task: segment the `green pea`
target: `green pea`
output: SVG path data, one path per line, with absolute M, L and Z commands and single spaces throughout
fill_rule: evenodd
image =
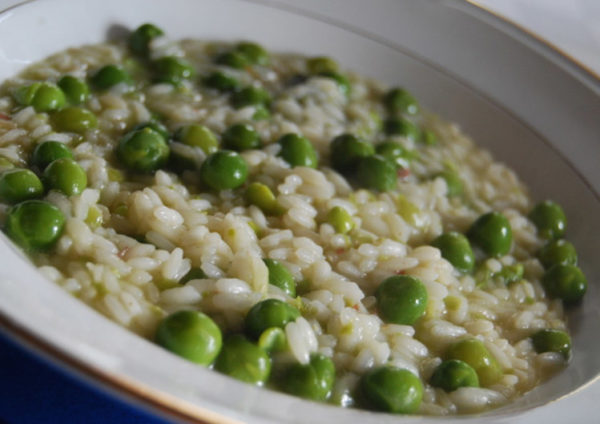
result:
M 562 354 L 565 359 L 569 358 L 571 350 L 571 339 L 567 333 L 561 330 L 549 329 L 544 329 L 534 333 L 531 337 L 534 348 L 537 353 L 554 352 Z
M 207 366 L 213 362 L 221 350 L 222 344 L 222 335 L 220 329 L 210 317 L 198 311 L 188 310 L 181 310 L 168 316 L 161 321 L 158 326 L 155 335 L 155 339 L 156 343 L 168 350 L 184 358 L 200 365 Z
M 107 90 L 118 84 L 132 84 L 132 80 L 129 74 L 122 67 L 111 64 L 103 66 L 99 69 L 91 76 L 90 81 L 95 88 L 99 90 Z
M 437 367 L 432 376 L 430 382 L 432 386 L 441 388 L 447 392 L 451 392 L 461 387 L 479 387 L 479 380 L 476 371 L 469 365 L 465 362 L 460 360 L 452 359 L 443 362 Z
M 418 141 L 421 136 L 421 132 L 417 126 L 407 119 L 400 117 L 396 118 L 390 118 L 384 121 L 384 130 L 387 135 L 401 136 L 413 141 Z
M 169 131 L 166 126 L 161 123 L 157 121 L 149 121 L 138 124 L 131 129 L 133 131 L 141 130 L 145 128 L 149 128 L 154 131 L 160 134 L 165 140 L 169 140 L 170 136 Z
M 268 268 L 269 276 L 269 284 L 278 287 L 288 295 L 292 297 L 296 297 L 296 284 L 293 276 L 286 266 L 276 260 L 270 259 L 262 259 Z
M 351 85 L 349 80 L 343 75 L 336 72 L 326 71 L 318 74 L 319 76 L 332 79 L 336 82 L 341 93 L 345 95 L 349 94 L 351 90 Z
M 87 177 L 85 172 L 77 162 L 70 158 L 60 158 L 50 163 L 45 169 L 43 175 L 44 181 L 48 188 L 60 191 L 69 196 L 79 194 L 87 187 Z
M 261 147 L 261 141 L 260 136 L 253 127 L 247 124 L 236 124 L 229 127 L 222 135 L 223 143 L 224 147 L 231 150 L 242 151 L 252 149 L 257 149 Z
M 577 254 L 573 244 L 563 239 L 559 239 L 551 241 L 544 246 L 539 253 L 538 257 L 545 268 L 549 268 L 555 264 L 572 265 L 577 265 Z
M 237 69 L 243 69 L 250 64 L 247 56 L 241 52 L 235 51 L 230 51 L 222 53 L 218 56 L 215 61 L 218 64 Z
M 311 354 L 309 364 L 294 363 L 285 371 L 281 381 L 282 389 L 286 392 L 300 397 L 317 401 L 324 401 L 328 399 L 331 393 L 335 379 L 335 367 L 332 360 L 321 354 Z
M 448 232 L 437 237 L 431 244 L 431 245 L 440 249 L 442 256 L 452 264 L 459 272 L 466 273 L 470 272 L 473 270 L 475 263 L 475 258 L 468 239 L 462 234 L 455 232 Z
M 38 89 L 41 87 L 42 83 L 40 82 L 36 82 L 29 85 L 22 86 L 17 89 L 13 92 L 13 96 L 20 105 L 29 106 L 32 104 L 35 95 Z
M 323 56 L 308 59 L 306 63 L 307 67 L 309 73 L 314 74 L 320 74 L 324 72 L 337 72 L 339 69 L 338 63 L 331 58 Z
M 333 226 L 336 232 L 341 234 L 345 234 L 352 230 L 355 224 L 350 214 L 346 210 L 344 207 L 336 206 L 329 210 L 327 217 L 327 222 Z
M 510 251 L 512 243 L 512 230 L 508 219 L 502 214 L 498 212 L 489 212 L 479 217 L 472 225 L 468 231 L 467 235 L 473 244 L 481 248 L 487 255 L 496 257 L 504 255 Z
M 547 200 L 536 205 L 529 215 L 530 220 L 534 223 L 541 237 L 548 239 L 554 239 L 563 237 L 566 227 L 566 216 L 561 206 L 555 202 Z
M 86 82 L 70 75 L 66 75 L 61 78 L 57 83 L 64 93 L 68 102 L 73 105 L 77 105 L 85 102 L 89 96 L 89 88 Z
M 252 116 L 252 120 L 257 121 L 268 119 L 271 115 L 269 111 L 266 107 L 262 105 L 259 105 L 255 107 L 255 111 L 253 115 Z
M 0 201 L 8 203 L 15 203 L 34 198 L 39 197 L 43 194 L 44 189 L 41 181 L 33 172 L 27 169 L 19 168 L 5 170 L 0 176 Z
M 73 156 L 71 150 L 63 143 L 56 141 L 46 141 L 37 145 L 34 150 L 32 156 L 31 163 L 36 166 L 41 170 L 45 169 L 47 165 L 56 160 L 62 158 L 72 158 Z
M 270 95 L 265 89 L 258 87 L 253 86 L 249 86 L 234 92 L 231 97 L 231 101 L 233 106 L 238 109 L 248 106 L 267 106 L 270 102 Z
M 234 77 L 223 72 L 215 71 L 210 74 L 203 79 L 203 83 L 208 87 L 222 92 L 231 92 L 236 90 L 240 88 L 240 84 L 238 80 Z
M 273 215 L 278 216 L 283 214 L 285 210 L 277 201 L 275 196 L 269 187 L 264 184 L 256 182 L 253 182 L 247 187 L 245 196 L 249 203 L 255 205 L 268 215 Z
M 372 144 L 351 134 L 343 134 L 334 138 L 330 145 L 330 161 L 333 168 L 342 173 L 347 173 L 355 170 L 358 160 L 363 157 L 371 156 L 376 152 Z
M 145 23 L 137 28 L 130 36 L 129 41 L 129 46 L 133 53 L 143 56 L 147 56 L 149 49 L 149 44 L 153 39 L 164 35 L 163 30 L 154 25 L 149 23 Z
M 552 298 L 559 298 L 568 303 L 573 303 L 579 301 L 584 295 L 587 290 L 587 279 L 581 270 L 576 265 L 570 265 L 556 264 L 547 270 L 542 277 L 542 284 L 548 294 Z
M 312 168 L 316 168 L 318 165 L 318 159 L 317 154 L 310 140 L 300 135 L 292 133 L 288 133 L 281 137 L 278 141 L 281 147 L 279 155 L 292 167 L 301 166 Z
M 409 414 L 417 411 L 421 403 L 423 395 L 423 387 L 420 379 L 411 372 L 405 369 L 398 368 L 393 366 L 385 365 L 373 369 L 364 374 L 361 379 L 359 384 L 360 396 L 369 408 L 381 411 L 402 414 Z
M 59 131 L 70 132 L 81 134 L 88 130 L 97 127 L 97 118 L 91 111 L 77 106 L 70 106 L 72 107 L 67 107 L 53 114 L 52 119 L 53 123 Z
M 476 372 L 480 383 L 483 387 L 487 387 L 497 382 L 502 377 L 503 372 L 500 366 L 496 360 L 481 341 L 477 339 L 472 338 L 470 339 L 464 339 L 451 345 L 446 352 L 447 359 L 453 359 L 463 361 L 473 368 Z
M 381 156 L 377 155 L 367 157 L 363 157 L 358 160 L 356 172 L 356 178 L 360 186 L 374 190 L 383 192 L 395 189 L 397 185 L 397 170 L 395 164 Z
M 258 346 L 268 352 L 275 352 L 284 351 L 287 347 L 287 340 L 285 332 L 282 328 L 276 327 L 271 327 L 262 332 L 258 340 Z
M 236 51 L 242 54 L 247 58 L 249 63 L 264 66 L 268 65 L 269 61 L 269 56 L 266 50 L 261 46 L 255 43 L 251 42 L 240 42 L 236 47 Z
M 227 150 L 220 150 L 208 156 L 202 164 L 200 171 L 200 175 L 203 182 L 208 186 L 215 190 L 233 189 L 239 187 L 246 181 L 248 174 L 248 167 L 245 161 L 240 155 L 235 152 Z
M 383 102 L 387 109 L 392 113 L 402 113 L 410 115 L 416 115 L 419 111 L 419 106 L 416 100 L 409 92 L 402 88 L 393 88 L 384 95 Z
M 420 141 L 424 144 L 430 146 L 436 145 L 438 142 L 438 138 L 435 133 L 431 130 L 427 129 L 423 129 L 421 132 L 421 137 Z
M 207 276 L 201 268 L 191 268 L 179 281 L 178 283 L 181 285 L 184 285 L 190 281 L 196 279 L 205 279 L 208 277 Z
M 215 369 L 220 372 L 242 381 L 261 386 L 266 382 L 269 377 L 271 369 L 271 360 L 268 354 L 264 350 L 240 335 L 234 335 L 227 338 L 224 342 L 220 353 L 215 362 Z
M 169 155 L 169 148 L 163 136 L 150 128 L 144 128 L 144 129 L 132 131 L 122 137 L 117 147 L 116 153 L 119 160 L 129 169 L 138 172 L 145 173 L 149 173 L 156 170 L 166 163 Z
M 168 56 L 157 59 L 153 64 L 153 67 L 156 74 L 156 80 L 160 82 L 164 82 L 177 85 L 186 80 L 192 79 L 195 75 L 195 70 L 191 64 L 184 59 L 172 56 Z
M 377 145 L 376 149 L 376 153 L 382 156 L 395 163 L 399 166 L 403 168 L 408 168 L 411 160 L 414 158 L 414 154 L 403 147 L 400 143 L 393 141 L 385 141 Z
M 48 112 L 60 109 L 64 106 L 66 101 L 64 93 L 59 87 L 52 83 L 46 82 L 38 82 L 21 88 L 16 91 L 14 97 L 20 104 L 28 106 L 29 105 L 33 106 L 37 112 Z
M 524 266 L 520 263 L 516 263 L 518 264 L 503 266 L 501 270 L 493 275 L 494 278 L 499 278 L 507 285 L 517 282 L 522 280 L 524 273 Z
M 195 124 L 182 126 L 176 133 L 174 138 L 186 145 L 194 147 L 199 147 L 204 153 L 209 154 L 216 152 L 218 149 L 219 143 L 217 137 L 210 129 L 203 125 Z
M 447 170 L 438 174 L 437 177 L 441 177 L 446 181 L 447 189 L 447 197 L 453 197 L 460 196 L 463 191 L 463 185 L 461 179 L 456 172 Z
M 254 339 L 258 339 L 265 330 L 271 327 L 285 328 L 288 323 L 296 320 L 301 315 L 297 309 L 283 301 L 275 299 L 267 299 L 256 304 L 250 309 L 245 318 L 245 328 L 248 335 Z
M 428 300 L 428 294 L 425 286 L 418 278 L 406 275 L 400 275 L 387 278 L 380 284 L 375 293 L 379 314 L 385 322 L 390 322 L 403 325 L 413 325 L 425 312 Z
M 42 251 L 50 249 L 57 241 L 62 233 L 65 222 L 65 218 L 62 212 L 55 206 L 48 202 L 39 200 L 27 200 L 11 207 L 8 211 L 4 230 L 8 236 L 18 245 L 26 251 Z

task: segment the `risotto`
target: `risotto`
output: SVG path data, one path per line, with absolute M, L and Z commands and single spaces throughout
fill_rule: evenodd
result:
M 534 205 L 515 173 L 478 147 L 454 125 L 423 109 L 409 92 L 342 70 L 332 58 L 270 53 L 253 42 L 231 43 L 168 39 L 160 28 L 145 23 L 123 41 L 68 49 L 28 68 L 0 87 L 0 215 L 5 233 L 30 256 L 43 275 L 111 320 L 190 361 L 245 382 L 332 404 L 390 412 L 440 415 L 480 411 L 503 404 L 527 392 L 567 364 L 571 346 L 563 308 L 582 299 L 587 285 L 572 244 L 564 239 L 566 219 L 560 205 L 548 200 Z

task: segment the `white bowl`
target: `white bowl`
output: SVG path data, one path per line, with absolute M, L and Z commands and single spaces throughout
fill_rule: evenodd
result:
M 359 0 L 308 0 L 299 4 L 290 0 L 111 0 L 76 2 L 69 0 L 37 0 L 0 13 L 0 81 L 28 65 L 69 46 L 101 42 L 123 26 L 131 28 L 148 21 L 159 24 L 172 38 L 253 39 L 273 50 L 333 55 L 345 66 L 373 78 L 408 87 L 426 107 L 458 123 L 482 145 L 519 172 L 537 199 L 552 198 L 562 203 L 569 218 L 568 236 L 578 248 L 581 266 L 588 278 L 589 290 L 582 305 L 568 314 L 573 338 L 573 361 L 566 370 L 512 404 L 476 417 L 458 417 L 447 422 L 523 422 L 545 418 L 548 423 L 568 416 L 569 397 L 531 412 L 533 408 L 564 397 L 594 380 L 600 372 L 600 340 L 596 336 L 600 313 L 600 293 L 595 284 L 600 274 L 596 253 L 600 250 L 600 199 L 600 142 L 600 82 L 553 50 L 475 6 L 463 1 Z M 82 377 L 172 419 L 206 422 L 301 423 L 338 423 L 439 422 L 439 418 L 403 417 L 337 408 L 246 385 L 187 362 L 119 327 L 41 277 L 24 256 L 2 236 L 0 243 L 0 325 L 14 337 Z M 590 418 L 579 411 L 580 421 L 590 422 Z

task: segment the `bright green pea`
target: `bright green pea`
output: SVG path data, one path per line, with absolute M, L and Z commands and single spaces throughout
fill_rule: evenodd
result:
M 529 215 L 530 220 L 534 223 L 541 237 L 548 239 L 554 239 L 563 237 L 566 227 L 566 216 L 561 206 L 555 202 L 547 200 L 536 205 Z
M 390 118 L 384 121 L 384 130 L 387 135 L 395 135 L 404 137 L 410 140 L 417 141 L 420 139 L 421 135 L 420 128 L 407 119 L 400 117 L 397 118 Z
M 34 198 L 39 197 L 43 194 L 44 188 L 39 178 L 30 170 L 21 168 L 15 168 L 4 171 L 0 176 L 0 201 L 7 203 L 15 203 Z
M 164 35 L 163 30 L 154 25 L 149 23 L 145 23 L 132 32 L 129 39 L 129 47 L 134 53 L 145 57 L 148 53 L 149 48 L 149 44 L 153 39 L 158 37 Z
M 321 354 L 311 354 L 309 364 L 293 363 L 285 372 L 280 381 L 283 391 L 300 397 L 317 401 L 324 401 L 328 399 L 331 393 L 335 379 L 335 367 L 332 360 Z
M 165 164 L 169 156 L 169 148 L 163 136 L 150 128 L 147 127 L 142 129 L 131 131 L 122 137 L 117 147 L 116 153 L 119 160 L 129 169 L 137 172 L 148 173 L 155 171 Z
M 460 196 L 463 191 L 463 185 L 461 179 L 456 172 L 447 170 L 438 174 L 436 177 L 441 177 L 446 181 L 447 189 L 447 197 L 453 197 Z
M 218 56 L 215 61 L 217 64 L 226 66 L 237 69 L 243 69 L 250 64 L 248 57 L 244 53 L 236 51 L 229 51 L 223 53 Z
M 42 83 L 40 82 L 36 82 L 29 85 L 24 86 L 20 87 L 14 91 L 13 96 L 20 105 L 29 106 L 32 104 L 35 95 L 38 89 L 41 87 Z
M 470 339 L 465 339 L 455 343 L 449 347 L 446 353 L 447 359 L 461 360 L 471 366 L 476 372 L 480 383 L 483 387 L 487 387 L 497 382 L 502 377 L 503 372 L 500 366 L 496 360 L 481 341 L 477 339 L 472 338 Z
M 182 126 L 176 133 L 174 138 L 186 145 L 201 148 L 204 153 L 209 154 L 216 152 L 218 149 L 219 142 L 215 134 L 210 129 L 203 125 L 195 124 Z
M 395 189 L 397 185 L 397 169 L 394 163 L 383 157 L 378 155 L 372 155 L 374 156 L 363 157 L 358 160 L 356 172 L 356 179 L 360 186 L 374 190 L 383 192 Z
M 260 136 L 256 130 L 251 126 L 247 124 L 235 124 L 231 126 L 223 133 L 222 138 L 224 147 L 231 150 L 242 151 L 252 149 L 258 149 L 262 146 Z
M 385 365 L 373 369 L 364 374 L 361 379 L 359 385 L 360 395 L 362 399 L 370 409 L 400 414 L 409 414 L 417 411 L 421 403 L 423 395 L 423 387 L 420 379 L 408 370 L 399 368 L 393 366 Z
M 377 145 L 376 149 L 376 153 L 394 162 L 399 166 L 403 168 L 408 168 L 411 160 L 414 158 L 414 154 L 403 147 L 400 143 L 393 141 L 385 141 Z
M 170 133 L 166 126 L 161 123 L 157 121 L 149 121 L 147 122 L 143 122 L 133 127 L 131 131 L 141 130 L 145 128 L 149 128 L 154 131 L 160 134 L 167 141 L 170 137 Z
M 248 167 L 245 161 L 240 155 L 235 152 L 227 150 L 220 150 L 208 156 L 202 164 L 200 171 L 200 175 L 204 183 L 215 190 L 233 189 L 239 187 L 246 181 L 248 174 Z
M 188 282 L 195 279 L 205 279 L 208 277 L 207 276 L 201 268 L 191 268 L 179 281 L 178 283 L 181 285 L 185 285 Z
M 231 97 L 231 101 L 233 106 L 238 109 L 248 106 L 267 106 L 270 102 L 270 95 L 265 89 L 258 87 L 253 86 L 249 86 L 234 92 Z
M 90 81 L 95 88 L 99 90 L 107 90 L 116 85 L 122 83 L 130 85 L 132 82 L 131 76 L 121 67 L 116 65 L 111 64 L 103 66 L 99 69 L 91 76 Z
M 392 113 L 401 113 L 411 115 L 416 115 L 419 111 L 419 106 L 416 100 L 409 92 L 402 88 L 393 88 L 384 95 L 383 102 L 387 109 Z
M 334 227 L 335 231 L 341 234 L 345 234 L 352 230 L 355 224 L 350 215 L 344 207 L 336 206 L 329 210 L 327 217 L 327 222 Z
M 425 312 L 428 300 L 428 295 L 426 287 L 418 278 L 406 275 L 400 275 L 387 278 L 380 284 L 375 293 L 379 313 L 385 322 L 390 322 L 403 325 L 413 325 Z
M 517 282 L 522 280 L 524 273 L 524 266 L 520 262 L 516 264 L 503 266 L 501 270 L 493 275 L 494 278 L 499 278 L 507 285 Z
M 316 168 L 318 165 L 318 159 L 317 154 L 310 140 L 298 134 L 289 133 L 282 136 L 278 141 L 281 147 L 279 155 L 292 167 L 301 166 L 312 168 Z
M 276 327 L 271 327 L 262 332 L 258 340 L 258 346 L 268 352 L 277 352 L 285 350 L 287 347 L 287 340 L 285 332 L 282 328 Z
M 300 316 L 300 312 L 295 308 L 287 303 L 277 299 L 267 299 L 256 304 L 250 309 L 245 318 L 245 328 L 248 335 L 253 339 L 258 339 L 265 330 L 271 327 L 285 328 L 288 323 L 294 321 Z
M 308 59 L 306 63 L 307 67 L 309 73 L 314 74 L 320 74 L 324 72 L 337 72 L 339 69 L 338 63 L 331 58 L 323 56 Z
M 186 310 L 182 310 L 169 315 L 160 322 L 155 333 L 155 342 L 166 349 L 182 357 L 200 365 L 207 366 L 213 362 L 221 350 L 222 344 L 222 335 L 220 329 L 210 317 L 198 311 Z
M 19 203 L 9 209 L 6 220 L 4 230 L 8 236 L 18 245 L 26 251 L 42 251 L 50 249 L 57 241 L 62 233 L 65 222 L 65 218 L 62 212 L 55 206 L 48 202 L 39 200 L 28 200 Z
M 549 268 L 555 264 L 572 265 L 577 265 L 577 254 L 573 244 L 563 239 L 549 241 L 540 251 L 538 256 L 544 268 Z
M 57 84 L 61 88 L 65 95 L 68 102 L 73 105 L 77 105 L 85 102 L 89 95 L 89 88 L 86 82 L 70 75 L 66 75 L 59 80 Z
M 264 66 L 268 65 L 269 61 L 269 56 L 266 50 L 261 46 L 255 43 L 251 42 L 241 42 L 236 46 L 235 50 L 243 55 L 247 58 L 249 63 Z
M 448 232 L 437 237 L 431 244 L 431 245 L 440 249 L 442 256 L 447 260 L 459 271 L 463 273 L 467 273 L 473 270 L 475 263 L 475 258 L 468 239 L 462 234 L 455 232 Z
M 31 104 L 37 112 L 47 112 L 60 109 L 66 104 L 66 99 L 62 90 L 57 86 L 50 83 L 44 82 L 38 88 L 33 97 Z
M 547 270 L 542 277 L 542 285 L 551 298 L 559 298 L 568 303 L 573 303 L 579 301 L 584 295 L 587 290 L 587 279 L 581 270 L 576 265 L 570 265 L 556 264 Z
M 293 276 L 286 266 L 276 260 L 270 259 L 263 259 L 263 260 L 269 271 L 269 284 L 278 287 L 288 295 L 291 297 L 296 297 L 296 284 Z
M 512 230 L 508 219 L 502 214 L 498 212 L 489 212 L 479 217 L 472 225 L 468 231 L 467 235 L 472 243 L 481 248 L 487 255 L 496 257 L 504 255 L 510 251 L 512 243 Z
M 63 143 L 56 141 L 51 141 L 50 140 L 38 144 L 34 150 L 32 155 L 31 164 L 37 166 L 40 170 L 44 170 L 51 162 L 61 158 L 73 158 L 71 150 Z
M 438 367 L 437 367 L 432 376 L 430 382 L 432 386 L 441 388 L 447 392 L 451 392 L 461 387 L 479 387 L 479 380 L 476 372 L 470 365 L 463 361 L 454 359 L 443 361 Z
M 266 351 L 249 341 L 241 335 L 234 335 L 227 338 L 224 342 L 220 353 L 215 362 L 215 369 L 220 372 L 242 381 L 261 386 L 266 382 L 269 377 L 271 369 L 271 359 Z
M 77 162 L 69 158 L 60 158 L 50 163 L 45 169 L 43 175 L 44 181 L 48 189 L 52 189 L 60 191 L 68 196 L 80 194 L 87 186 L 87 177 L 85 172 Z
M 234 91 L 240 88 L 240 84 L 238 80 L 234 77 L 223 72 L 215 71 L 210 74 L 203 79 L 203 83 L 208 87 L 217 90 L 221 92 L 229 92 Z
M 549 329 L 544 329 L 534 333 L 531 337 L 534 348 L 537 353 L 554 352 L 562 354 L 565 359 L 569 358 L 571 350 L 571 339 L 567 333 L 561 330 Z
M 348 173 L 355 170 L 358 160 L 363 157 L 372 156 L 375 152 L 374 146 L 370 143 L 352 134 L 343 134 L 334 138 L 330 145 L 330 161 L 333 168 L 342 173 Z
M 67 107 L 53 114 L 52 121 L 59 131 L 72 132 L 82 134 L 89 129 L 95 128 L 97 125 L 97 118 L 91 111 L 77 106 L 70 106 L 72 107 Z
M 341 93 L 345 95 L 349 94 L 351 90 L 351 85 L 349 80 L 343 75 L 336 72 L 326 71 L 318 74 L 319 76 L 328 78 L 332 79 L 336 82 Z
M 285 210 L 277 201 L 275 196 L 269 187 L 264 184 L 256 182 L 253 182 L 247 187 L 245 195 L 248 202 L 260 208 L 264 212 L 269 215 L 273 215 L 278 216 L 283 214 Z
M 191 64 L 184 59 L 172 56 L 168 56 L 160 58 L 153 62 L 153 67 L 156 74 L 156 80 L 160 82 L 164 82 L 177 85 L 186 80 L 192 79 L 195 75 L 195 70 Z

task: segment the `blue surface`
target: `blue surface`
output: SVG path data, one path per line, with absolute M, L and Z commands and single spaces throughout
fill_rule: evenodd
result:
M 0 332 L 0 422 L 10 424 L 80 423 L 91 424 L 123 423 L 132 424 L 167 424 L 164 420 L 154 417 L 100 391 L 68 374 L 19 346 Z

